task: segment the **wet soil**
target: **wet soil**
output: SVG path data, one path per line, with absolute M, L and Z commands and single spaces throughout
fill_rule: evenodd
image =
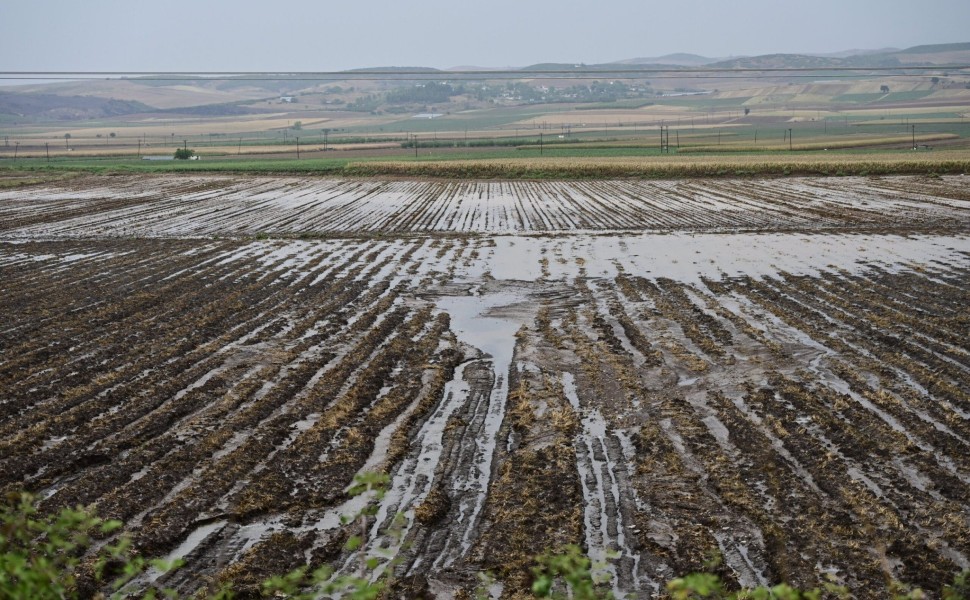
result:
M 207 177 L 82 178 L 0 193 L 0 489 L 37 492 L 44 510 L 89 503 L 103 516 L 122 519 L 141 553 L 189 560 L 179 573 L 141 578 L 139 585 L 172 586 L 187 594 L 229 580 L 244 595 L 256 595 L 261 578 L 305 565 L 355 570 L 364 554 L 394 578 L 392 597 L 461 597 L 474 591 L 479 570 L 495 574 L 494 594 L 510 598 L 527 590 L 535 555 L 570 544 L 580 544 L 616 593 L 647 599 L 715 553 L 723 557 L 720 573 L 735 586 L 784 581 L 809 587 L 833 577 L 861 598 L 885 598 L 894 579 L 938 593 L 955 572 L 970 565 L 970 231 L 970 189 L 962 178 L 803 179 L 771 182 L 439 183 Z M 356 473 L 371 469 L 389 474 L 388 491 L 365 526 L 341 522 L 365 505 L 346 491 Z M 341 231 L 341 237 L 252 239 L 255 232 Z M 366 543 L 352 553 L 342 543 L 363 529 Z

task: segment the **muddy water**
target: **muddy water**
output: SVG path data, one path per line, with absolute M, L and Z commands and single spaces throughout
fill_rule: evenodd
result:
M 414 507 L 424 500 L 428 493 L 443 451 L 442 442 L 446 425 L 454 412 L 459 409 L 468 397 L 470 387 L 464 378 L 465 371 L 473 361 L 466 361 L 455 369 L 453 379 L 446 384 L 442 402 L 422 426 L 417 437 L 419 447 L 416 453 L 409 455 L 395 471 L 387 492 L 381 501 L 366 544 L 363 551 L 372 556 L 379 556 L 376 550 L 382 547 L 395 555 L 399 552 L 403 541 L 414 525 Z M 397 514 L 404 514 L 405 523 L 399 535 L 390 533 L 391 526 Z
M 626 466 L 625 460 L 618 460 L 613 449 L 611 432 L 607 432 L 607 423 L 598 410 L 590 408 L 583 411 L 576 388 L 574 374 L 565 371 L 562 375 L 563 390 L 574 410 L 583 415 L 582 421 L 583 433 L 577 444 L 577 464 L 584 500 L 584 540 L 588 555 L 594 565 L 594 578 L 599 579 L 608 578 L 617 597 L 622 597 L 622 591 L 639 591 L 643 582 L 655 592 L 659 592 L 659 587 L 653 580 L 641 581 L 640 556 L 627 540 L 627 530 L 633 526 L 624 520 L 624 507 L 634 504 L 632 498 L 624 497 L 633 491 L 626 483 L 626 474 L 616 472 Z M 623 440 L 617 439 L 621 448 Z
M 451 315 L 451 327 L 461 342 L 478 349 L 483 353 L 482 363 L 490 369 L 493 375 L 493 387 L 488 396 L 488 405 L 483 424 L 475 437 L 475 449 L 472 472 L 458 475 L 452 490 L 460 495 L 458 527 L 452 529 L 443 551 L 436 561 L 435 566 L 449 566 L 456 558 L 466 555 L 473 542 L 493 471 L 492 465 L 499 431 L 505 416 L 508 393 L 508 376 L 511 366 L 515 343 L 515 334 L 521 326 L 531 321 L 534 315 L 521 291 L 506 289 L 491 290 L 484 286 L 471 289 L 471 296 L 445 296 L 438 300 L 438 307 Z
M 855 272 L 866 266 L 880 264 L 896 270 L 910 263 L 925 264 L 935 260 L 948 261 L 963 252 L 970 252 L 970 238 L 964 235 L 942 236 L 907 236 L 858 234 L 812 235 L 781 233 L 747 234 L 695 234 L 674 233 L 665 235 L 636 234 L 605 236 L 574 234 L 551 237 L 527 236 L 496 237 L 492 255 L 487 257 L 490 274 L 498 280 L 534 281 L 543 277 L 541 259 L 554 247 L 561 252 L 562 260 L 549 261 L 549 280 L 571 280 L 581 275 L 581 268 L 588 277 L 616 277 L 621 271 L 654 278 L 662 277 L 692 283 L 704 277 L 717 279 L 723 276 L 741 276 L 762 277 L 783 272 L 814 275 L 821 271 L 838 269 Z
M 515 286 L 459 285 L 450 288 L 435 300 L 437 308 L 450 314 L 452 330 L 465 349 L 468 359 L 456 368 L 452 380 L 446 384 L 442 402 L 422 426 L 416 438 L 420 447 L 395 470 L 387 493 L 381 502 L 364 551 L 378 558 L 397 552 L 414 526 L 414 507 L 424 501 L 437 477 L 446 477 L 445 487 L 455 500 L 457 515 L 455 523 L 438 542 L 442 549 L 433 556 L 417 556 L 411 569 L 427 568 L 429 562 L 435 568 L 445 568 L 466 555 L 476 539 L 481 515 L 494 469 L 493 464 L 500 428 L 505 417 L 508 394 L 508 374 L 512 364 L 516 333 L 523 324 L 531 322 L 534 312 L 523 290 Z M 481 404 L 472 411 L 476 416 L 468 425 L 473 435 L 461 452 L 470 454 L 469 469 L 442 472 L 443 436 L 450 419 L 459 411 L 465 410 L 469 402 Z M 403 515 L 404 523 L 399 533 L 388 534 L 397 514 Z M 488 372 L 491 377 L 469 376 L 470 369 Z M 490 389 L 480 389 L 482 380 L 491 382 Z

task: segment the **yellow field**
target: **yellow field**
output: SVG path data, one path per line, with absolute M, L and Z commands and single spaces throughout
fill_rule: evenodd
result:
M 942 89 L 935 91 L 925 98 L 932 100 L 953 100 L 953 99 L 970 102 L 970 89 L 962 88 L 964 89 Z
M 896 107 L 892 108 L 861 108 L 842 111 L 846 114 L 856 116 L 867 115 L 892 117 L 894 114 L 898 118 L 899 115 L 930 114 L 945 112 L 965 113 L 970 112 L 970 103 L 942 107 L 938 106 L 917 106 L 901 108 Z
M 970 120 L 965 117 L 963 118 L 957 117 L 955 118 L 906 118 L 905 123 L 908 125 L 917 124 L 970 124 Z M 886 125 L 886 120 L 869 120 L 860 122 L 853 122 L 852 125 Z
M 970 170 L 970 151 L 940 151 L 906 156 L 896 154 L 874 155 L 841 154 L 778 156 L 737 155 L 694 157 L 662 156 L 611 158 L 527 158 L 413 162 L 391 161 L 351 163 L 346 170 L 348 174 L 432 177 L 666 177 L 748 174 L 819 173 L 849 173 L 862 174 L 932 172 L 965 173 Z
M 754 146 L 749 143 L 729 143 L 718 145 L 690 146 L 680 148 L 679 153 L 734 152 L 786 151 L 790 149 L 796 151 L 809 151 L 839 149 L 845 149 L 880 145 L 909 144 L 914 140 L 913 136 L 855 137 L 849 139 L 827 140 L 807 143 L 802 142 L 791 145 L 779 142 Z M 920 134 L 915 136 L 916 144 L 959 138 L 957 134 Z
M 79 129 L 62 129 L 50 130 L 46 135 L 62 139 L 65 133 L 70 133 L 75 140 L 94 138 L 99 134 L 106 138 L 111 132 L 128 139 L 134 139 L 146 135 L 151 138 L 171 137 L 172 132 L 175 138 L 181 136 L 197 136 L 210 134 L 221 134 L 228 135 L 251 132 L 278 130 L 290 127 L 298 120 L 291 117 L 285 118 L 279 115 L 272 115 L 268 117 L 244 118 L 238 117 L 191 121 L 184 120 L 163 122 L 154 121 L 149 124 L 134 123 L 123 127 L 110 126 Z M 302 120 L 304 128 L 314 127 L 318 128 L 325 123 L 329 123 L 329 119 L 319 119 L 315 120 Z M 293 135 L 300 135 L 295 130 Z
M 794 97 L 801 99 L 818 98 L 828 102 L 833 96 L 848 94 L 859 94 L 880 93 L 881 82 L 877 80 L 854 82 L 830 81 L 796 85 L 748 86 L 721 92 L 711 98 L 751 98 L 746 104 L 757 104 L 776 101 L 768 99 L 782 97 L 786 99 Z M 892 92 L 925 90 L 931 89 L 932 84 L 923 77 L 899 77 L 893 79 Z

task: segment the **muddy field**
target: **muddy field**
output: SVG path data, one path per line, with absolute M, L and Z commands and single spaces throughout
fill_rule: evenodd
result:
M 742 586 L 783 580 L 808 587 L 832 577 L 863 598 L 884 598 L 893 578 L 936 592 L 970 561 L 970 187 L 964 177 L 669 181 L 459 183 L 194 176 L 179 178 L 92 177 L 0 193 L 0 489 L 37 491 L 47 508 L 83 503 L 123 522 L 143 554 L 189 559 L 180 572 L 142 580 L 191 592 L 229 580 L 250 591 L 264 578 L 307 563 L 354 570 L 361 553 L 396 556 L 394 594 L 466 598 L 482 569 L 495 573 L 494 594 L 509 597 L 528 588 L 532 556 L 568 543 L 580 544 L 610 576 L 615 592 L 653 598 L 671 577 L 701 568 L 713 551 L 723 555 L 722 576 Z M 344 490 L 357 472 L 386 471 L 392 480 L 360 552 L 342 550 L 351 530 L 339 518 L 361 508 Z
M 26 195 L 20 191 L 0 191 L 0 231 L 6 237 L 27 238 L 57 236 L 132 236 L 169 237 L 266 234 L 281 235 L 321 234 L 512 233 L 562 231 L 729 231 L 866 230 L 898 227 L 908 230 L 952 228 L 965 229 L 970 217 L 970 186 L 964 176 L 926 178 L 894 177 L 797 178 L 750 180 L 602 181 L 586 182 L 394 181 L 196 175 L 152 177 L 138 176 L 87 177 L 36 188 Z

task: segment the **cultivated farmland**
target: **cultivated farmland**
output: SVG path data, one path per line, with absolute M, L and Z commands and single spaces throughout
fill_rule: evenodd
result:
M 651 598 L 674 576 L 702 568 L 712 552 L 724 556 L 720 574 L 741 586 L 784 581 L 808 587 L 833 578 L 862 598 L 883 598 L 894 579 L 935 592 L 970 564 L 970 186 L 964 176 L 606 181 L 434 181 L 196 175 L 81 177 L 0 192 L 0 488 L 38 492 L 44 508 L 91 503 L 102 516 L 122 519 L 142 554 L 189 558 L 187 568 L 139 581 L 191 593 L 226 580 L 254 594 L 261 580 L 308 563 L 355 570 L 362 552 L 394 572 L 394 594 L 470 594 L 480 570 L 496 574 L 494 593 L 509 597 L 528 589 L 535 554 L 579 543 L 621 594 Z M 352 527 L 339 519 L 361 508 L 345 489 L 361 471 L 385 471 L 391 480 L 359 551 L 343 549 Z

